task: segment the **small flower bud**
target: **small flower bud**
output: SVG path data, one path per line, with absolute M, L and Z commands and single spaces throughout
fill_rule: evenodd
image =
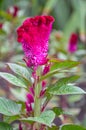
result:
M 68 47 L 68 51 L 69 53 L 73 53 L 77 51 L 78 38 L 77 34 L 73 33 L 72 33 L 69 40 Z

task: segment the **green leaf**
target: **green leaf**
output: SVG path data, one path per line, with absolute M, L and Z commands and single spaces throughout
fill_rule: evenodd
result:
M 76 75 L 74 76 L 72 76 L 59 79 L 60 80 L 56 83 L 60 86 L 66 84 L 71 83 L 77 80 L 80 76 Z
M 70 115 L 68 116 L 72 115 L 72 113 L 65 111 L 61 108 L 59 107 L 55 107 L 52 109 L 53 111 L 56 115 L 57 116 L 64 114 L 65 115 Z
M 21 109 L 21 105 L 14 102 L 14 101 L 4 98 L 0 97 L 0 113 L 8 116 L 12 116 L 20 114 Z
M 0 130 L 13 130 L 12 126 L 4 122 L 0 122 Z
M 25 67 L 12 63 L 7 63 L 7 64 L 13 72 L 21 76 L 27 80 L 29 80 L 31 83 L 31 70 L 29 68 L 29 72 Z
M 50 62 L 51 62 L 55 63 L 51 66 L 51 68 L 50 72 L 40 78 L 40 82 L 41 81 L 54 75 L 58 73 L 62 72 L 62 70 L 67 69 L 68 71 L 68 68 L 72 68 L 78 65 L 79 63 L 80 65 L 80 62 L 72 61 L 67 61 L 69 60 L 65 61 L 60 61 L 57 59 L 53 59 L 55 58 L 51 59 L 50 58 Z
M 51 127 L 53 128 L 48 128 L 48 130 L 58 130 L 60 129 L 56 126 Z
M 79 77 L 78 75 L 74 75 L 76 76 L 72 76 L 59 79 L 55 84 L 54 87 L 50 88 L 52 87 L 49 88 L 52 89 L 58 86 L 59 89 L 59 86 L 63 86 L 69 83 L 71 83 L 77 80 Z
M 15 96 L 17 100 L 25 102 L 26 100 L 26 95 L 27 91 L 23 88 L 19 88 L 15 89 L 16 88 L 10 88 L 11 93 Z
M 52 109 L 56 115 L 57 116 L 58 116 L 64 113 L 65 112 L 61 109 L 63 108 L 57 107 L 55 107 Z
M 68 77 L 60 79 L 59 81 L 55 83 L 56 84 L 52 86 L 54 87 L 50 86 L 47 90 L 47 92 L 51 93 L 49 94 L 57 95 L 61 95 L 74 94 L 86 94 L 86 92 L 80 88 L 72 85 L 71 84 L 67 84 L 73 82 L 79 78 L 79 76 L 70 76 L 72 77 Z
M 59 130 L 86 130 L 86 128 L 83 128 L 82 126 L 70 124 L 65 125 L 61 126 Z
M 76 86 L 69 85 L 59 86 L 57 84 L 57 88 L 56 86 L 49 90 L 49 93 L 53 95 L 62 95 L 75 94 L 86 94 L 86 92 L 80 88 Z
M 16 120 L 19 120 L 20 118 L 20 116 L 18 115 L 14 115 L 16 116 L 4 116 L 4 122 L 6 122 L 10 124 L 11 123 Z
M 0 72 L 0 76 L 12 84 L 20 87 L 26 88 L 26 84 L 21 80 L 15 76 L 11 74 L 3 72 Z
M 53 111 L 49 110 L 44 112 L 38 117 L 34 117 L 24 118 L 22 120 L 27 122 L 34 121 L 32 122 L 37 122 L 41 124 L 43 124 L 47 126 L 51 127 L 53 121 L 55 117 L 55 113 Z
M 51 67 L 51 71 L 58 69 L 62 69 L 60 70 L 65 69 L 72 68 L 78 65 L 79 64 L 81 64 L 79 62 L 75 61 L 68 61 L 70 60 L 64 61 L 60 61 L 51 59 L 51 62 L 55 62 L 54 63 Z

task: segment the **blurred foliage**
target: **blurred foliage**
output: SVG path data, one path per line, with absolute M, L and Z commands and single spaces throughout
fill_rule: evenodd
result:
M 74 60 L 79 61 L 82 63 L 79 67 L 72 70 L 72 73 L 77 73 L 82 76 L 81 77 L 77 84 L 86 91 L 86 40 L 86 0 L 0 0 L 0 23 L 4 24 L 3 25 L 1 29 L 0 27 L 0 67 L 1 71 L 9 71 L 9 69 L 5 67 L 4 68 L 4 63 L 11 62 L 21 62 L 23 58 L 23 55 L 22 50 L 19 43 L 17 43 L 16 36 L 16 30 L 17 28 L 26 17 L 30 17 L 36 15 L 50 15 L 54 16 L 55 20 L 53 27 L 53 30 L 51 34 L 50 41 L 50 45 L 49 56 L 54 57 L 62 59 Z M 71 109 L 69 110 L 77 116 L 69 117 L 69 116 L 65 118 L 65 122 L 63 119 L 63 123 L 67 122 L 68 123 L 72 122 L 74 123 L 75 122 L 79 124 L 84 124 L 82 125 L 86 126 L 86 102 L 85 100 L 86 96 L 78 95 L 74 96 L 65 96 L 57 97 L 52 101 L 56 104 L 61 107 L 65 109 Z M 15 96 L 18 92 L 19 93 L 19 88 L 17 93 L 14 89 L 12 90 L 9 84 L 7 85 L 4 81 L 0 80 L 0 86 L 1 90 L 0 91 L 0 95 L 3 96 L 13 98 L 21 98 L 17 96 Z M 73 55 L 69 54 L 67 50 L 69 38 L 71 33 L 74 33 L 72 32 L 77 33 L 78 37 L 78 50 Z M 11 7 L 15 7 L 13 6 L 17 6 L 19 9 L 17 13 L 17 16 L 15 17 L 14 18 L 12 14 L 9 14 L 7 10 Z M 56 74 L 51 81 L 51 82 L 55 82 Z M 65 75 L 69 75 L 69 72 L 65 72 Z M 5 90 L 5 93 L 2 88 L 3 86 Z M 60 74 L 59 76 L 61 77 L 64 75 Z M 8 93 L 10 93 L 10 91 L 12 91 L 12 95 Z M 9 90 L 7 87 L 4 86 L 8 86 L 9 86 Z M 53 106 L 53 102 L 51 105 Z M 13 95 L 14 92 L 14 96 Z

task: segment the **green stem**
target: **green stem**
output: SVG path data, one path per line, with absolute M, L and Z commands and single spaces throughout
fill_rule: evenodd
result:
M 41 102 L 40 95 L 41 89 L 41 85 L 42 84 L 38 83 L 38 79 L 36 77 L 35 82 L 35 92 L 34 105 L 34 117 L 36 117 L 40 116 L 41 112 Z M 40 130 L 40 124 L 38 123 L 37 122 L 35 126 L 37 130 Z
M 41 87 L 38 83 L 36 87 L 35 85 L 35 95 L 34 108 L 34 116 L 39 116 L 41 111 L 40 112 L 41 108 L 41 104 L 40 97 L 39 98 L 40 95 Z

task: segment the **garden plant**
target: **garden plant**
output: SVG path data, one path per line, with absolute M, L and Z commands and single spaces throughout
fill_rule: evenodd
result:
M 72 73 L 74 72 L 74 68 L 77 68 L 81 63 L 77 61 L 71 60 L 70 58 L 66 59 L 66 60 L 55 57 L 53 57 L 48 53 L 49 49 L 49 40 L 50 34 L 52 30 L 52 26 L 55 20 L 56 19 L 52 16 L 46 15 L 40 15 L 38 16 L 30 17 L 25 19 L 22 23 L 21 26 L 18 27 L 16 31 L 17 35 L 17 41 L 21 44 L 24 55 L 22 62 L 8 63 L 6 63 L 7 65 L 12 71 L 11 73 L 4 72 L 0 72 L 0 77 L 4 78 L 6 80 L 10 83 L 17 87 L 22 88 L 23 92 L 25 92 L 24 95 L 20 92 L 21 98 L 23 99 L 17 100 L 13 99 L 15 100 L 8 99 L 4 97 L 0 97 L 0 112 L 3 116 L 3 122 L 0 122 L 0 130 L 86 130 L 84 127 L 76 124 L 70 123 L 72 124 L 65 124 L 58 126 L 54 123 L 55 118 L 61 116 L 65 119 L 65 115 L 72 116 L 70 112 L 65 111 L 64 109 L 57 106 L 56 107 L 48 108 L 48 106 L 54 96 L 68 95 L 73 94 L 71 95 L 82 94 L 86 94 L 84 90 L 77 86 L 77 82 L 80 77 L 77 73 Z M 70 56 L 77 50 L 77 36 L 74 32 L 70 37 L 68 49 Z

